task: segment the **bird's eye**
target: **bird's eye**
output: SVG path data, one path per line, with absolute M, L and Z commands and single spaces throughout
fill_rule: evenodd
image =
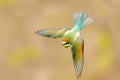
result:
M 69 42 L 66 42 L 66 44 L 69 44 Z
M 70 46 L 70 43 L 68 42 L 62 42 L 62 45 L 66 48 Z
M 70 43 L 68 42 L 62 42 L 63 45 L 68 44 Z

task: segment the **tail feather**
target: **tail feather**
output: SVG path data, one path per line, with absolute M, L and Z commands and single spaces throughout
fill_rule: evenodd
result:
M 85 26 L 93 22 L 92 18 L 87 18 L 88 14 L 87 16 L 87 13 L 77 13 L 73 15 L 74 23 L 74 28 L 79 31 Z
M 94 21 L 90 18 L 88 18 L 84 21 L 83 26 L 83 27 L 93 22 Z

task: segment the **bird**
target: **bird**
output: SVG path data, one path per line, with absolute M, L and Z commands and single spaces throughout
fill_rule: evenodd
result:
M 62 38 L 61 44 L 62 44 L 64 48 L 66 48 L 71 47 L 71 51 L 73 60 L 73 63 L 75 71 L 77 78 L 77 80 L 80 76 L 81 78 L 81 73 L 83 68 L 84 62 L 84 40 L 80 35 L 81 30 L 86 26 L 94 21 L 93 20 L 91 17 L 88 17 L 88 14 L 84 12 L 80 12 L 82 13 L 77 13 L 73 14 L 73 27 L 68 27 L 56 29 L 54 28 L 42 29 L 35 32 L 37 34 L 42 36 L 56 39 L 61 38 Z

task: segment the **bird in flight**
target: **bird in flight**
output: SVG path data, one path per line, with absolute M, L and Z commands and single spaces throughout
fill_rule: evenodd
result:
M 80 32 L 83 28 L 84 27 L 93 22 L 93 20 L 89 17 L 88 17 L 87 13 L 75 13 L 73 16 L 73 27 L 69 27 L 57 29 L 51 29 L 53 28 L 47 29 L 45 29 L 39 30 L 35 33 L 42 36 L 56 39 L 57 38 L 62 38 L 62 40 L 61 44 L 66 48 L 71 47 L 72 56 L 73 58 L 73 62 L 75 70 L 75 72 L 78 79 L 81 75 L 82 69 L 83 69 L 84 61 L 84 41 L 80 35 Z

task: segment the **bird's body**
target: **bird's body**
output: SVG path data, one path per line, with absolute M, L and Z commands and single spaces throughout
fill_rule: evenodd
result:
M 61 42 L 64 47 L 66 48 L 70 46 L 71 46 L 71 50 L 73 59 L 73 63 L 75 68 L 75 71 L 77 76 L 78 79 L 80 75 L 81 77 L 82 68 L 83 70 L 84 58 L 83 60 L 84 56 L 83 58 L 84 48 L 84 40 L 81 38 L 80 33 L 81 29 L 85 26 L 94 21 L 90 18 L 87 18 L 87 14 L 85 13 L 77 13 L 73 15 L 74 22 L 74 26 L 71 28 L 54 29 L 46 29 L 37 31 L 36 34 L 47 37 L 53 38 L 57 39 L 55 38 L 62 38 L 62 42 Z
M 71 39 L 69 40 L 73 41 L 78 37 L 80 33 L 79 32 L 75 32 L 75 31 L 71 29 L 71 30 L 65 32 L 64 36 L 63 34 L 63 39 L 66 38 Z

